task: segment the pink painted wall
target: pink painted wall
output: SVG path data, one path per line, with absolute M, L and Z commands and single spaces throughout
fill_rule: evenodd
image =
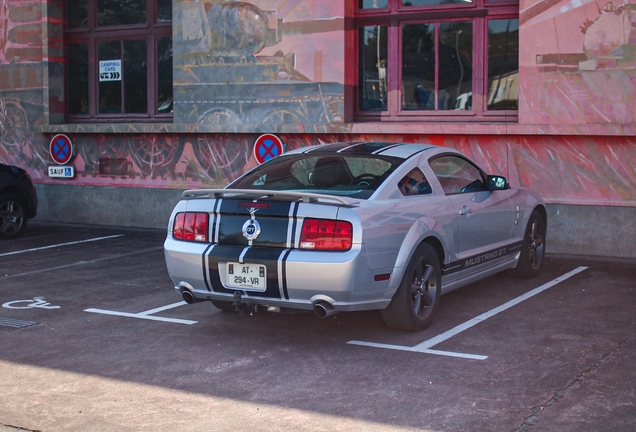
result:
M 279 46 L 265 48 L 260 54 L 267 55 L 272 55 L 281 48 L 285 53 L 292 52 L 296 55 L 297 63 L 297 70 L 312 81 L 321 82 L 335 82 L 344 83 L 344 69 L 345 65 L 344 46 L 342 39 L 342 32 L 344 28 L 344 1 L 268 0 L 255 0 L 251 2 L 264 10 L 276 10 L 279 18 L 284 19 L 281 27 L 282 33 L 282 40 Z
M 593 205 L 636 206 L 636 91 L 635 32 L 636 6 L 608 7 L 605 1 L 521 1 L 519 125 L 461 124 L 339 124 L 331 130 L 307 127 L 279 134 L 288 149 L 336 141 L 373 140 L 427 142 L 457 148 L 471 156 L 490 172 L 507 175 L 513 184 L 534 188 L 550 203 Z M 170 124 L 150 127 L 148 132 L 131 125 L 103 125 L 88 127 L 91 133 L 81 133 L 66 125 L 39 129 L 44 123 L 42 41 L 45 37 L 34 38 L 34 29 L 42 30 L 41 2 L 0 0 L 0 98 L 5 108 L 0 117 L 4 129 L 0 138 L 0 161 L 25 167 L 38 183 L 127 187 L 184 188 L 203 186 L 222 186 L 256 164 L 251 150 L 258 133 L 213 133 L 189 124 L 187 134 Z M 258 55 L 273 56 L 279 51 L 296 54 L 296 70 L 313 82 L 343 83 L 346 65 L 344 37 L 344 2 L 337 0 L 253 0 L 254 4 L 264 10 L 274 10 L 282 22 L 280 27 L 283 37 L 278 44 L 264 48 Z M 46 167 L 53 164 L 48 152 L 48 143 L 54 131 L 65 131 L 76 144 L 77 155 L 73 161 L 77 174 L 75 179 L 67 181 L 47 178 Z M 611 32 L 627 23 L 630 28 L 617 35 Z
M 507 176 L 512 184 L 537 190 L 548 203 L 592 205 L 636 206 L 636 139 L 623 137 L 609 139 L 603 138 L 567 136 L 551 137 L 540 136 L 440 135 L 351 135 L 323 135 L 281 134 L 281 138 L 287 149 L 338 141 L 377 140 L 431 143 L 457 149 L 470 156 L 489 172 Z M 96 135 L 68 134 L 79 149 L 74 162 L 78 177 L 67 181 L 53 181 L 57 184 L 92 185 L 131 187 L 187 188 L 209 186 L 223 186 L 257 164 L 253 152 L 253 144 L 257 136 L 250 134 L 127 134 L 100 134 Z M 48 155 L 34 156 L 31 150 L 16 160 L 18 164 L 29 167 L 37 182 L 53 183 L 45 175 Z M 116 159 L 126 161 L 125 174 L 100 173 L 100 159 Z M 0 152 L 0 160 L 5 160 L 9 154 Z
M 520 24 L 520 96 L 519 120 L 523 124 L 636 124 L 636 2 L 629 0 L 624 3 L 614 3 L 607 0 L 583 0 L 539 1 L 521 1 Z

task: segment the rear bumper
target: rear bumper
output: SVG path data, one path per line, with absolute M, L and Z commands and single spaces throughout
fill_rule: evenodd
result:
M 246 303 L 295 309 L 312 310 L 316 302 L 326 302 L 339 311 L 371 310 L 385 308 L 391 300 L 388 291 L 388 280 L 375 281 L 375 274 L 380 271 L 370 271 L 364 245 L 354 245 L 351 250 L 344 252 L 305 251 L 305 250 L 212 245 L 180 241 L 169 238 L 165 240 L 164 249 L 167 268 L 176 290 L 182 293 L 187 289 L 196 300 L 209 300 L 232 301 L 235 291 L 241 292 L 241 301 Z M 267 287 L 265 291 L 228 288 L 225 278 L 225 262 L 238 262 L 240 256 L 245 263 L 267 265 Z

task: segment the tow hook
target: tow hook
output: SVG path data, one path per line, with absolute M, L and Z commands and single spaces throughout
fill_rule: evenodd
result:
M 235 312 L 237 312 L 239 316 L 244 317 L 248 315 L 252 316 L 253 314 L 258 312 L 260 306 L 256 305 L 250 305 L 246 303 L 241 301 L 242 295 L 239 291 L 236 291 L 233 296 L 234 301 L 232 305 L 233 305 Z

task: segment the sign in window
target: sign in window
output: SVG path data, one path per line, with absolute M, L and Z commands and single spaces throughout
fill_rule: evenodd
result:
M 99 82 L 108 81 L 121 81 L 121 60 L 109 60 L 105 61 L 99 61 Z

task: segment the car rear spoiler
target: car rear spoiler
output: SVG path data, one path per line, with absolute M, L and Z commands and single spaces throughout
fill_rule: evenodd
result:
M 253 189 L 195 189 L 184 191 L 181 196 L 182 199 L 212 198 L 219 199 L 229 197 L 249 196 L 249 199 L 276 199 L 309 202 L 318 202 L 330 204 L 337 204 L 347 206 L 353 206 L 359 204 L 360 201 L 352 198 L 325 194 L 302 192 L 285 191 Z

